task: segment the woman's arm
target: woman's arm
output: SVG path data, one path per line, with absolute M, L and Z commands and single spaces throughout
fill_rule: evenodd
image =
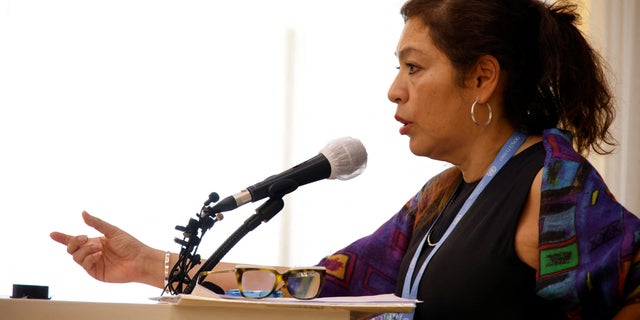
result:
M 640 319 L 640 301 L 635 303 L 626 305 L 621 309 L 619 310 L 612 320 L 635 320 Z
M 68 252 L 79 265 L 83 267 L 88 274 L 100 281 L 114 283 L 121 283 L 134 282 L 143 283 L 160 288 L 164 288 L 164 268 L 166 252 L 153 248 L 143 243 L 123 230 L 83 211 L 82 216 L 86 224 L 103 234 L 99 237 L 90 238 L 85 235 L 74 236 L 59 232 L 51 232 L 50 237 L 54 240 L 66 246 Z M 225 290 L 238 287 L 233 273 L 221 273 L 208 276 L 207 280 L 216 284 Z M 214 269 L 232 269 L 236 264 L 221 262 Z M 178 259 L 179 254 L 171 253 L 169 263 L 171 268 Z M 192 278 L 197 271 L 197 267 L 191 270 Z

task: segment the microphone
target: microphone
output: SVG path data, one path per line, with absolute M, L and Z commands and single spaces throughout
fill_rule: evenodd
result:
M 327 178 L 329 179 L 348 180 L 357 176 L 363 172 L 366 167 L 367 157 L 366 149 L 358 139 L 347 137 L 343 137 L 328 142 L 318 155 L 289 169 L 246 188 L 232 196 L 228 196 L 212 207 L 206 209 L 207 215 L 233 210 L 249 202 L 255 202 L 270 196 L 271 186 L 286 186 L 290 192 L 303 185 Z

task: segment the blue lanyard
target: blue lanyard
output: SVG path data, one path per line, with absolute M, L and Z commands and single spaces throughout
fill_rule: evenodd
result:
M 425 235 L 413 256 L 404 280 L 402 298 L 416 299 L 420 282 L 424 272 L 429 262 L 457 225 L 480 194 L 491 180 L 504 165 L 511 158 L 526 139 L 527 135 L 519 131 L 515 131 L 504 145 L 481 180 L 467 199 L 444 234 L 431 251 L 421 266 L 412 286 L 412 278 L 421 252 L 426 240 L 427 236 Z M 413 313 L 401 315 L 403 319 L 413 319 Z

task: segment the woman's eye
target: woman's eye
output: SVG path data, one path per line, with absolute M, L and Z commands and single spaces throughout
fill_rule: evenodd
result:
M 409 63 L 404 64 L 404 65 L 408 71 L 409 74 L 412 74 L 416 72 L 418 68 L 416 65 Z M 403 68 L 399 66 L 396 67 L 397 70 L 401 70 Z
M 407 63 L 406 66 L 408 68 L 409 74 L 412 74 L 416 72 L 417 70 L 417 66 L 413 64 L 409 63 Z

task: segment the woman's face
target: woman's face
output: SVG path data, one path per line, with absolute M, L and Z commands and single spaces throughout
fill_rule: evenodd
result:
M 388 92 L 388 98 L 397 105 L 396 118 L 402 125 L 399 133 L 410 137 L 410 150 L 417 155 L 455 163 L 459 155 L 453 153 L 464 150 L 465 145 L 470 143 L 469 135 L 473 134 L 471 130 L 473 125 L 470 115 L 470 107 L 475 98 L 471 89 L 462 88 L 459 84 L 457 75 L 450 60 L 433 44 L 427 28 L 419 18 L 411 18 L 406 23 L 398 44 L 396 55 L 399 61 L 399 71 Z

